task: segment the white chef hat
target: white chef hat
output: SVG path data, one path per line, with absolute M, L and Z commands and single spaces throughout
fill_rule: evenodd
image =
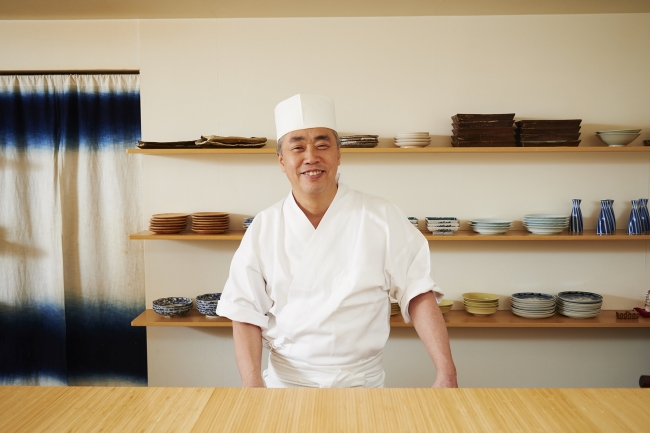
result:
M 329 97 L 315 94 L 297 94 L 279 103 L 275 108 L 275 118 L 277 138 L 278 140 L 287 133 L 298 130 L 310 128 L 323 127 L 336 130 L 336 122 L 334 105 L 334 101 Z

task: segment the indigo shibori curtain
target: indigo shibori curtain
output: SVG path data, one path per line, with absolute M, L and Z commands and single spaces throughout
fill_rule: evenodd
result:
M 128 240 L 128 234 L 137 231 L 141 217 L 140 194 L 141 177 L 138 161 L 124 152 L 140 138 L 139 74 L 108 75 L 0 75 L 0 385 L 147 385 L 145 328 L 132 328 L 129 323 L 144 309 L 143 245 Z

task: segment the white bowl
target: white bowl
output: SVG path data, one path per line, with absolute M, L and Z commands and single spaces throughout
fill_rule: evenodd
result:
M 610 133 L 606 134 L 596 134 L 598 138 L 609 146 L 625 146 L 629 144 L 641 135 L 638 133 Z
M 611 130 L 601 131 L 597 131 L 596 134 L 609 134 L 628 133 L 640 133 L 642 129 L 625 129 L 623 130 Z

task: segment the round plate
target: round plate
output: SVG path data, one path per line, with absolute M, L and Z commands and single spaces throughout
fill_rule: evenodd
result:
M 185 218 L 189 216 L 189 214 L 179 213 L 163 213 L 159 214 L 153 214 L 152 216 L 153 218 L 162 219 L 174 219 Z
M 461 295 L 465 299 L 475 301 L 483 301 L 487 302 L 494 301 L 498 301 L 500 297 L 497 295 L 481 292 L 468 292 Z
M 174 234 L 179 233 L 184 230 L 183 229 L 175 230 L 165 230 L 155 229 L 151 229 L 149 230 L 157 234 Z
M 589 292 L 575 291 L 565 291 L 557 294 L 559 300 L 581 303 L 590 304 L 595 303 L 602 302 L 603 298 L 601 295 Z
M 229 216 L 229 213 L 225 212 L 196 212 L 191 214 L 192 217 L 225 217 Z

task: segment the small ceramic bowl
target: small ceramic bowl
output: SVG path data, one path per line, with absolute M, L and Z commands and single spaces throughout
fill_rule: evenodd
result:
M 452 307 L 454 302 L 450 300 L 442 299 L 438 305 L 440 310 L 442 314 L 444 314 L 451 310 Z
M 192 309 L 192 302 L 191 298 L 183 297 L 169 297 L 167 298 L 161 298 L 153 301 L 152 306 L 154 311 L 157 313 L 167 317 L 178 316 L 185 314 Z
M 643 140 L 643 145 L 646 146 L 650 146 L 650 140 Z
M 638 133 L 608 133 L 606 134 L 597 134 L 598 138 L 602 141 L 609 146 L 614 147 L 621 146 L 625 146 L 629 144 L 641 135 Z
M 216 309 L 222 293 L 210 293 L 208 294 L 204 294 L 196 297 L 196 305 L 197 309 L 200 313 L 205 315 L 210 318 L 213 317 L 219 317 L 216 313 Z

